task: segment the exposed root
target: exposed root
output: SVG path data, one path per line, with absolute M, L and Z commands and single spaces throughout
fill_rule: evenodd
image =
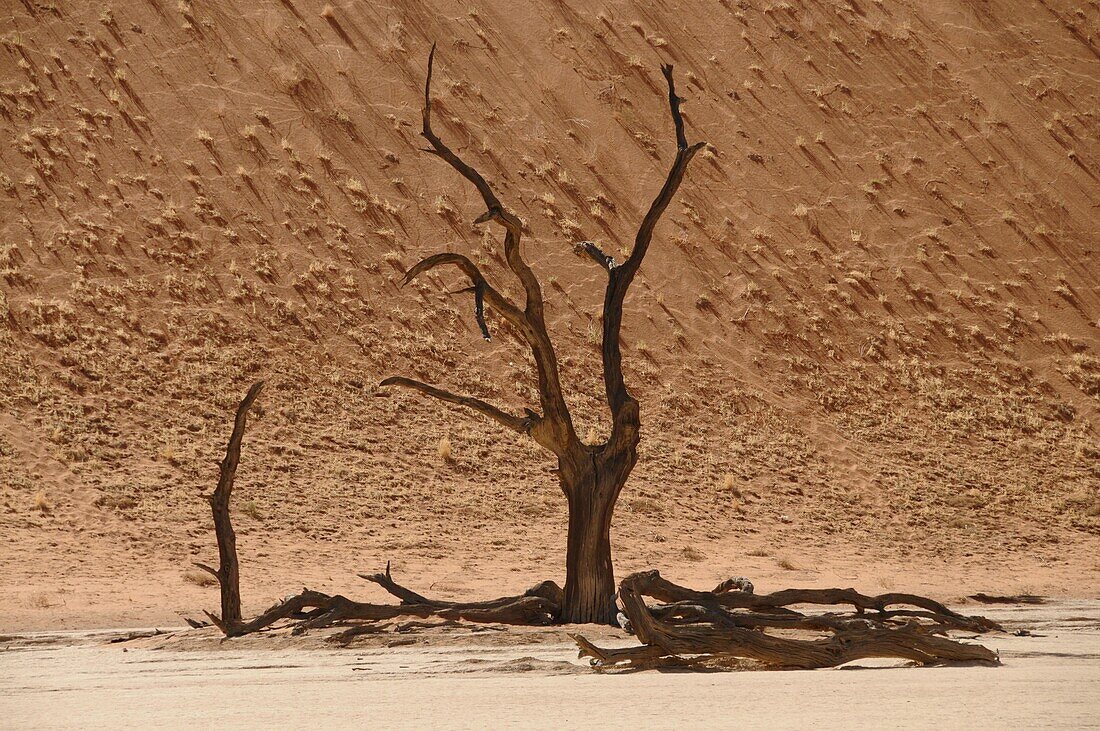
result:
M 582 656 L 591 658 L 593 666 L 639 668 L 675 665 L 713 658 L 745 658 L 772 668 L 828 668 L 867 657 L 900 658 L 923 664 L 963 663 L 1000 664 L 996 653 L 980 645 L 967 644 L 945 636 L 950 628 L 981 632 L 1002 629 L 986 618 L 963 616 L 926 597 L 896 593 L 870 597 L 849 589 L 792 589 L 761 596 L 733 589 L 731 582 L 726 582 L 713 592 L 699 592 L 671 583 L 653 570 L 632 574 L 621 581 L 618 596 L 630 625 L 642 646 L 611 649 L 598 648 L 582 636 L 573 635 Z M 853 605 L 857 613 L 807 615 L 788 608 L 792 604 Z M 646 606 L 643 596 L 668 602 L 654 607 Z M 886 610 L 893 605 L 916 606 L 918 610 Z M 784 631 L 784 635 L 768 634 L 767 629 Z M 745 608 L 765 611 L 730 611 Z
M 743 609 L 800 615 L 786 608 L 792 605 L 806 604 L 821 605 L 852 605 L 861 616 L 869 609 L 877 613 L 870 617 L 881 619 L 904 616 L 926 618 L 946 627 L 979 632 L 1004 629 L 996 623 L 983 617 L 966 617 L 927 597 L 895 592 L 872 596 L 862 594 L 853 589 L 787 589 L 760 596 L 749 591 L 731 590 L 728 585 L 741 579 L 724 582 L 711 592 L 697 591 L 668 582 L 656 571 L 647 571 L 626 578 L 645 575 L 645 595 L 667 603 L 686 601 L 732 609 Z M 918 610 L 887 610 L 887 606 L 916 606 Z
M 437 618 L 453 621 L 523 625 L 549 625 L 555 620 L 560 610 L 561 589 L 552 581 L 543 582 L 523 594 L 479 602 L 453 602 L 428 599 L 394 582 L 387 567 L 385 574 L 361 575 L 381 585 L 402 600 L 402 604 L 377 604 L 354 601 L 342 595 L 330 595 L 306 589 L 277 603 L 251 620 L 228 623 L 208 612 L 207 616 L 226 636 L 238 636 L 263 630 L 282 620 L 293 621 L 293 634 L 352 622 L 378 622 L 410 617 L 422 619 Z

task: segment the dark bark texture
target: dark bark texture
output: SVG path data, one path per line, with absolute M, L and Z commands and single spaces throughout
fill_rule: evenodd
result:
M 791 589 L 755 596 L 752 583 L 743 578 L 728 579 L 710 592 L 695 591 L 667 581 L 655 570 L 631 574 L 620 583 L 616 597 L 624 612 L 620 618 L 608 587 L 613 582 L 609 530 L 615 499 L 637 457 L 633 447 L 607 461 L 605 449 L 587 447 L 578 461 L 561 460 L 563 483 L 570 509 L 566 588 L 547 580 L 519 595 L 477 602 L 433 600 L 393 581 L 388 563 L 384 573 L 359 575 L 399 599 L 399 604 L 372 604 L 304 589 L 249 620 L 242 619 L 235 535 L 231 522 L 230 499 L 249 411 L 263 386 L 257 382 L 239 405 L 216 488 L 210 499 L 220 557 L 219 570 L 198 564 L 217 578 L 221 589 L 222 615 L 206 614 L 228 638 L 286 625 L 295 634 L 336 625 L 351 625 L 331 640 L 341 642 L 382 629 L 385 623 L 401 619 L 528 625 L 589 622 L 618 623 L 638 637 L 641 646 L 604 650 L 577 633 L 574 639 L 595 667 L 697 666 L 715 660 L 746 659 L 771 667 L 819 668 L 870 657 L 898 657 L 921 663 L 966 662 L 997 665 L 998 656 L 984 647 L 960 642 L 945 635 L 952 629 L 978 633 L 1003 629 L 985 618 L 963 616 L 933 600 L 920 596 L 893 592 L 871 597 L 850 589 Z M 856 614 L 802 614 L 791 605 L 852 605 Z M 665 603 L 648 607 L 645 596 Z
M 199 564 L 217 578 L 221 589 L 221 616 L 207 615 L 228 637 L 290 624 L 295 633 L 336 625 L 351 625 L 337 640 L 379 630 L 379 623 L 400 619 L 484 622 L 511 624 L 585 623 L 624 624 L 642 642 L 641 646 L 602 650 L 579 634 L 573 637 L 596 667 L 690 666 L 716 659 L 746 659 L 772 667 L 823 668 L 866 657 L 899 657 L 921 663 L 966 662 L 997 664 L 994 652 L 947 637 L 949 631 L 981 632 L 1001 629 L 986 619 L 961 615 L 926 597 L 896 593 L 868 597 L 851 589 L 790 589 L 758 597 L 746 579 L 730 579 L 709 592 L 694 591 L 667 581 L 654 571 L 631 574 L 615 589 L 610 533 L 616 502 L 637 461 L 640 436 L 639 404 L 627 387 L 622 369 L 621 334 L 624 301 L 650 246 L 658 222 L 676 194 L 691 160 L 704 143 L 688 144 L 671 65 L 662 65 L 677 148 L 664 182 L 639 225 L 629 256 L 621 264 L 590 241 L 574 242 L 574 252 L 595 262 L 607 275 L 602 316 L 602 372 L 611 428 L 607 441 L 586 445 L 577 435 L 561 386 L 556 353 L 547 330 L 541 284 L 521 252 L 522 221 L 502 204 L 485 178 L 452 150 L 433 130 L 431 88 L 435 57 L 434 45 L 428 59 L 422 115 L 426 152 L 436 155 L 477 189 L 487 209 L 474 224 L 494 223 L 503 230 L 505 262 L 522 287 L 523 303 L 513 302 L 489 282 L 471 259 L 458 253 L 436 253 L 411 266 L 404 278 L 404 284 L 437 267 L 452 266 L 469 279 L 477 325 L 485 340 L 492 337 L 485 315 L 486 306 L 511 326 L 510 330 L 531 353 L 536 366 L 539 404 L 515 415 L 476 397 L 458 394 L 403 376 L 386 377 L 381 387 L 402 387 L 476 412 L 519 434 L 526 434 L 556 457 L 560 484 L 569 508 L 565 587 L 546 581 L 522 594 L 478 602 L 454 602 L 431 599 L 395 583 L 389 572 L 361 576 L 399 598 L 400 604 L 372 604 L 304 589 L 249 620 L 242 619 L 236 546 L 229 505 L 248 413 L 263 384 L 254 384 L 240 404 L 211 503 L 220 559 L 218 570 Z M 802 604 L 851 605 L 856 613 L 804 614 L 789 607 Z M 644 596 L 662 602 L 649 607 Z
M 242 620 L 239 581 L 239 567 L 236 546 L 236 537 L 230 517 L 230 501 L 249 411 L 263 388 L 263 381 L 258 381 L 252 385 L 237 408 L 234 425 L 224 458 L 220 464 L 218 483 L 209 500 L 211 506 L 219 552 L 219 568 L 215 570 L 204 564 L 198 563 L 194 564 L 213 575 L 219 583 L 221 596 L 221 614 L 219 618 L 207 612 L 208 616 L 228 635 L 234 634 Z

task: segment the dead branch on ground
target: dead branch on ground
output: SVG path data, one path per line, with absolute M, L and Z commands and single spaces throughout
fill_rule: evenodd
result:
M 571 635 L 580 648 L 580 657 L 589 657 L 594 667 L 648 668 L 669 665 L 680 666 L 715 659 L 748 659 L 773 668 L 828 668 L 864 658 L 901 658 L 921 664 L 969 663 L 999 665 L 998 655 L 984 646 L 965 643 L 946 636 L 948 631 L 962 629 L 976 633 L 1003 629 L 986 618 L 963 616 L 930 599 L 916 595 L 893 593 L 871 597 L 849 589 L 792 589 L 761 596 L 735 588 L 727 581 L 711 592 L 694 591 L 665 580 L 655 569 L 632 574 L 621 581 L 618 594 L 627 625 L 642 644 L 636 647 L 603 649 L 578 634 Z M 826 605 L 851 604 L 855 613 L 804 614 L 789 607 L 808 604 Z M 644 602 L 646 596 L 666 603 L 651 607 Z M 887 609 L 893 606 L 912 606 L 918 609 Z

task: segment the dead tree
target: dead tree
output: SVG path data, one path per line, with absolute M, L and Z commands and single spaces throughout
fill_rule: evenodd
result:
M 522 308 L 492 286 L 472 260 L 458 253 L 440 253 L 416 263 L 404 277 L 405 285 L 427 271 L 450 264 L 470 279 L 478 325 L 486 340 L 491 336 L 483 313 L 486 304 L 511 326 L 519 339 L 530 349 L 536 365 L 541 412 L 527 407 L 523 416 L 510 414 L 477 398 L 458 395 L 409 378 L 393 377 L 383 380 L 380 386 L 401 386 L 473 410 L 518 433 L 526 434 L 557 458 L 560 484 L 568 502 L 569 518 L 564 596 L 560 620 L 567 623 L 615 623 L 614 582 L 609 532 L 616 501 L 637 460 L 640 434 L 639 405 L 628 389 L 623 376 L 620 337 L 623 303 L 653 239 L 654 229 L 678 189 L 691 159 L 705 143 L 688 144 L 670 64 L 662 66 L 677 146 L 666 180 L 641 221 L 629 256 L 620 264 L 589 241 L 577 245 L 576 252 L 589 257 L 606 271 L 607 281 L 603 309 L 602 340 L 603 378 L 612 427 L 610 437 L 601 444 L 587 445 L 578 437 L 562 391 L 556 354 L 546 327 L 543 294 L 539 280 L 523 257 L 521 246 L 522 225 L 517 216 L 502 204 L 485 178 L 450 149 L 433 130 L 431 122 L 431 86 L 435 49 L 429 55 L 424 97 L 422 134 L 431 146 L 426 151 L 441 158 L 478 190 L 487 209 L 473 223 L 495 223 L 503 229 L 505 260 L 522 285 L 524 300 Z
M 238 560 L 236 546 L 236 537 L 230 517 L 230 501 L 247 420 L 248 413 L 263 388 L 263 381 L 258 381 L 252 385 L 237 408 L 234 425 L 224 458 L 221 463 L 218 483 L 209 500 L 211 506 L 219 551 L 219 568 L 215 570 L 209 566 L 201 563 L 194 564 L 213 575 L 219 583 L 221 596 L 221 614 L 219 618 L 206 611 L 207 616 L 227 635 L 235 634 L 242 621 Z
M 629 575 L 620 584 L 617 597 L 622 604 L 625 620 L 622 624 L 644 644 L 631 648 L 601 649 L 578 634 L 573 638 L 596 667 L 644 668 L 665 665 L 689 666 L 742 657 L 773 667 L 825 667 L 867 657 L 900 657 L 922 663 L 969 662 L 996 664 L 996 655 L 982 646 L 962 643 L 946 636 L 949 631 L 985 632 L 1003 629 L 983 617 L 966 617 L 926 597 L 894 592 L 870 597 L 849 589 L 791 589 L 755 596 L 752 583 L 743 578 L 729 579 L 707 593 L 672 584 L 654 570 Z M 343 624 L 351 627 L 329 639 L 344 643 L 361 634 L 381 631 L 385 623 L 411 617 L 456 622 L 544 625 L 561 619 L 566 594 L 556 583 L 546 580 L 520 595 L 475 602 L 436 601 L 402 586 L 392 579 L 389 562 L 384 573 L 358 574 L 399 599 L 400 604 L 371 604 L 306 589 L 277 603 L 251 620 L 242 619 L 235 534 L 231 523 L 230 500 L 249 410 L 260 393 L 262 382 L 255 383 L 239 405 L 211 504 L 220 559 L 219 570 L 196 564 L 216 577 L 221 589 L 221 616 L 206 614 L 228 638 L 288 625 L 294 634 Z M 808 604 L 853 606 L 855 614 L 803 614 L 789 607 Z M 643 601 L 646 596 L 665 603 L 650 607 Z M 809 639 L 788 635 L 809 632 Z M 780 630 L 784 635 L 769 634 L 767 630 Z

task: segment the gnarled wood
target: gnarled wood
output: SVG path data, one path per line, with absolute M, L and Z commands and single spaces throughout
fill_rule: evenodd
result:
M 490 339 L 482 312 L 483 303 L 486 302 L 521 333 L 530 345 L 532 345 L 529 325 L 526 315 L 509 300 L 488 283 L 478 267 L 464 255 L 453 253 L 441 253 L 424 258 L 407 271 L 401 284 L 406 285 L 423 273 L 440 266 L 452 265 L 461 270 L 470 280 L 472 285 L 471 289 L 475 294 L 475 313 L 485 339 Z
M 540 598 L 554 605 L 561 605 L 563 596 L 562 589 L 553 581 L 542 581 L 520 595 L 503 597 L 479 602 L 459 602 L 430 599 L 402 586 L 392 579 L 388 562 L 384 573 L 369 574 L 359 573 L 359 577 L 377 584 L 391 594 L 400 599 L 402 604 L 413 605 L 426 605 L 439 608 L 494 609 L 527 598 Z
M 748 658 L 773 667 L 806 668 L 832 667 L 863 658 L 902 658 L 923 664 L 961 662 L 998 665 L 997 654 L 980 645 L 968 644 L 941 635 L 944 626 L 935 622 L 930 626 L 912 618 L 902 624 L 876 615 L 802 615 L 791 610 L 781 614 L 767 615 L 727 611 L 728 597 L 753 597 L 749 592 L 695 592 L 663 580 L 656 570 L 631 574 L 620 583 L 618 597 L 632 630 L 643 646 L 611 650 L 599 648 L 581 636 L 575 636 L 582 657 L 590 657 L 597 666 L 650 667 L 669 657 L 676 661 L 699 656 Z M 827 604 L 850 603 L 861 611 L 866 608 L 880 609 L 894 603 L 943 608 L 941 604 L 917 595 L 899 594 L 867 597 L 851 590 L 795 590 L 770 603 L 796 598 L 807 604 L 817 599 Z M 927 612 L 944 617 L 947 624 L 969 619 L 971 625 L 991 629 L 997 626 L 983 618 L 965 618 L 943 607 L 944 612 Z M 692 595 L 673 604 L 649 609 L 643 597 L 664 598 Z M 762 629 L 807 630 L 814 636 L 805 639 L 770 634 Z
M 433 130 L 431 122 L 431 84 L 433 76 L 436 47 L 434 43 L 429 55 L 422 114 L 422 135 L 432 146 L 427 151 L 437 155 L 474 185 L 488 209 L 474 223 L 496 222 L 505 229 L 504 253 L 507 264 L 523 286 L 526 296 L 524 312 L 526 325 L 521 331 L 534 356 L 538 374 L 540 398 L 544 415 L 554 427 L 554 439 L 542 444 L 556 453 L 574 444 L 579 444 L 561 388 L 556 355 L 545 326 L 543 297 L 540 283 L 521 253 L 522 226 L 518 217 L 504 207 L 487 181 L 478 171 L 455 154 Z
M 198 562 L 195 565 L 217 577 L 221 590 L 221 616 L 205 612 L 213 624 L 229 638 L 263 630 L 282 620 L 296 620 L 295 633 L 349 621 L 383 621 L 408 616 L 421 618 L 438 617 L 453 621 L 534 625 L 549 624 L 560 615 L 563 592 L 555 583 L 547 581 L 537 585 L 521 595 L 468 603 L 431 600 L 400 585 L 392 579 L 389 562 L 384 573 L 360 576 L 378 584 L 402 600 L 400 605 L 383 605 L 359 602 L 340 595 L 330 595 L 306 589 L 277 603 L 259 615 L 247 621 L 242 619 L 237 552 L 230 510 L 230 499 L 241 450 L 248 413 L 263 388 L 262 380 L 252 386 L 237 408 L 234 426 L 220 470 L 219 481 L 210 499 L 220 559 L 219 570 Z M 427 392 L 434 396 L 482 411 L 521 431 L 527 420 L 511 417 L 480 401 L 457 396 L 407 379 L 391 379 Z M 189 619 L 193 627 L 202 625 Z
M 393 605 L 359 602 L 340 595 L 330 595 L 306 589 L 277 603 L 249 621 L 239 621 L 231 626 L 212 616 L 212 620 L 228 637 L 256 632 L 270 627 L 281 620 L 295 620 L 293 632 L 299 634 L 310 630 L 356 621 L 380 622 L 404 617 L 431 618 L 436 617 L 453 621 L 526 625 L 544 625 L 552 623 L 560 612 L 561 590 L 554 582 L 542 582 L 523 594 L 478 602 L 454 602 L 429 599 L 396 583 L 392 578 L 387 564 L 386 572 L 372 575 L 360 574 L 363 578 L 376 583 L 401 600 L 400 604 Z
M 620 425 L 620 413 L 633 401 L 626 387 L 622 369 L 621 342 L 622 309 L 626 294 L 649 248 L 656 225 L 679 188 L 689 163 L 705 142 L 688 145 L 680 110 L 681 98 L 676 95 L 671 65 L 664 64 L 661 70 L 667 82 L 670 111 L 675 127 L 677 150 L 664 184 L 645 215 L 638 229 L 630 255 L 624 263 L 610 270 L 603 310 L 603 330 L 602 353 L 606 396 L 616 428 Z M 632 426 L 631 422 L 625 422 L 624 427 Z
M 729 582 L 724 582 L 712 592 L 695 591 L 664 579 L 657 571 L 646 572 L 646 595 L 663 602 L 695 602 L 707 605 L 717 605 L 728 608 L 759 610 L 777 610 L 798 604 L 831 605 L 849 604 L 861 613 L 868 609 L 885 615 L 888 606 L 909 605 L 926 611 L 925 617 L 935 617 L 942 623 L 974 631 L 1002 631 L 1000 625 L 983 617 L 966 617 L 929 598 L 918 595 L 894 592 L 871 596 L 862 594 L 853 589 L 787 589 L 760 596 L 751 592 L 723 590 Z M 902 616 L 899 611 L 889 612 L 890 616 Z M 913 612 L 905 612 L 910 616 L 922 616 Z
M 412 389 L 446 402 L 460 405 L 486 415 L 505 427 L 521 433 L 527 432 L 531 425 L 531 419 L 511 415 L 479 399 L 466 396 L 461 396 L 445 390 L 437 388 L 416 380 L 403 377 L 390 377 L 385 379 L 380 383 L 380 387 L 393 386 L 400 386 Z

